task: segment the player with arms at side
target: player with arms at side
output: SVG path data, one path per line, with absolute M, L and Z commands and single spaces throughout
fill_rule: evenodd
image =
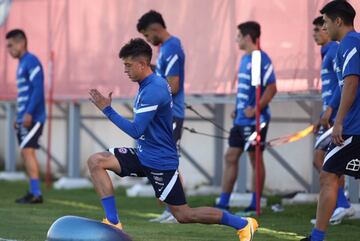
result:
M 27 173 L 29 177 L 30 189 L 25 196 L 16 200 L 16 203 L 27 204 L 35 204 L 43 202 L 42 193 L 40 189 L 39 172 L 39 163 L 36 155 L 36 151 L 39 147 L 38 140 L 42 133 L 43 126 L 46 118 L 44 90 L 44 75 L 42 66 L 38 58 L 27 50 L 27 39 L 24 31 L 17 29 L 8 32 L 6 36 L 7 42 L 7 48 L 10 55 L 14 58 L 19 59 L 19 64 L 17 70 L 17 86 L 18 90 L 17 103 L 17 118 L 14 126 L 17 132 L 17 136 L 22 155 Z
M 172 110 L 173 114 L 173 138 L 177 146 L 179 153 L 180 151 L 180 144 L 183 124 L 185 116 L 185 106 L 184 101 L 185 95 L 184 91 L 185 63 L 185 56 L 180 39 L 172 35 L 167 31 L 165 22 L 161 14 L 153 10 L 146 13 L 138 20 L 137 29 L 146 39 L 150 43 L 154 46 L 160 46 L 156 66 L 156 74 L 166 79 L 170 86 L 173 100 L 173 106 Z M 176 222 L 176 220 L 167 207 L 162 214 L 158 217 L 150 220 L 151 222 L 172 223 Z
M 331 142 L 331 130 L 328 130 L 334 123 L 340 99 L 340 90 L 336 73 L 334 68 L 335 64 L 335 59 L 338 48 L 338 45 L 336 41 L 331 41 L 330 37 L 323 27 L 324 23 L 323 17 L 319 15 L 313 22 L 314 27 L 313 32 L 314 39 L 317 44 L 321 46 L 321 55 L 322 59 L 321 72 L 322 94 L 323 108 L 319 121 L 316 123 L 314 131 L 317 135 L 316 140 L 313 163 L 315 167 L 320 173 L 323 165 L 325 155 L 329 145 Z M 343 218 L 354 215 L 355 210 L 350 205 L 344 193 L 344 175 L 341 178 L 341 183 L 339 187 L 336 207 L 330 221 L 331 224 L 339 224 Z M 315 224 L 316 220 L 314 219 L 310 221 Z
M 222 184 L 222 191 L 219 202 L 215 206 L 221 209 L 229 209 L 229 201 L 238 173 L 238 167 L 239 159 L 244 150 L 249 137 L 255 130 L 255 106 L 256 88 L 251 85 L 251 74 L 252 52 L 255 50 L 260 50 L 259 43 L 261 31 L 259 23 L 250 21 L 238 25 L 238 40 L 239 48 L 245 51 L 245 55 L 242 58 L 239 69 L 238 78 L 238 91 L 235 110 L 232 115 L 234 119 L 234 125 L 230 132 L 229 143 L 229 147 L 226 152 L 225 157 L 225 161 Z M 261 113 L 260 122 L 266 124 L 261 131 L 261 143 L 260 168 L 260 190 L 263 190 L 265 179 L 265 167 L 263 159 L 263 150 L 264 152 L 267 131 L 270 120 L 270 112 L 269 103 L 277 92 L 275 75 L 271 61 L 269 57 L 265 52 L 261 50 L 261 99 L 260 103 Z M 256 210 L 256 194 L 255 189 L 256 177 L 255 162 L 256 164 L 255 146 L 251 145 L 248 150 L 252 168 L 252 188 L 253 190 L 251 203 L 245 210 L 247 216 Z
M 360 35 L 354 28 L 355 9 L 346 1 L 332 1 L 324 6 L 320 12 L 323 16 L 325 22 L 324 27 L 333 41 L 340 41 L 336 57 L 335 68 L 341 90 L 341 100 L 333 128 L 332 137 L 332 142 L 325 157 L 323 168 L 320 174 L 320 194 L 317 207 L 316 224 L 312 231 L 311 236 L 302 240 L 319 241 L 325 240 L 325 233 L 330 219 L 336 205 L 337 195 L 341 175 L 348 175 L 356 178 L 360 178 L 360 87 L 359 83 L 360 73 Z

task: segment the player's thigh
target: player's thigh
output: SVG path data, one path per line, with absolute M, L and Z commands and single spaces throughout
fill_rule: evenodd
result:
M 25 160 L 29 160 L 36 159 L 36 149 L 31 147 L 25 147 L 27 148 L 22 148 L 21 150 L 21 154 Z
M 227 164 L 237 164 L 242 153 L 243 153 L 243 149 L 238 147 L 228 147 L 228 148 L 225 154 L 225 160 Z

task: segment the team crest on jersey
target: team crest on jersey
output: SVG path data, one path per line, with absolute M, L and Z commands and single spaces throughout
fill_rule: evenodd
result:
M 346 170 L 354 172 L 358 172 L 360 169 L 360 160 L 358 159 L 354 159 L 352 160 L 347 163 Z
M 126 154 L 128 152 L 126 148 L 118 148 L 119 153 L 124 154 Z

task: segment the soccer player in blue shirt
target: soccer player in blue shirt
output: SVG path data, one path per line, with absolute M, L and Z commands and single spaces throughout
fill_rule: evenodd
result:
M 360 89 L 359 81 L 360 75 L 360 34 L 354 31 L 354 20 L 356 13 L 355 9 L 346 1 L 332 1 L 324 6 L 320 12 L 323 16 L 325 22 L 324 27 L 333 41 L 340 41 L 335 62 L 335 69 L 341 90 L 341 100 L 333 128 L 332 137 L 332 142 L 325 157 L 323 168 L 320 174 L 320 194 L 317 209 L 316 225 L 312 231 L 311 236 L 302 240 L 321 241 L 325 240 L 325 233 L 331 216 L 336 205 L 339 182 L 341 175 L 348 175 L 356 178 L 360 178 Z
M 327 130 L 333 125 L 335 118 L 339 102 L 339 97 L 340 89 L 334 67 L 336 54 L 338 49 L 338 45 L 336 41 L 331 41 L 331 40 L 327 32 L 323 29 L 324 21 L 322 15 L 313 20 L 314 27 L 313 32 L 314 39 L 317 44 L 321 46 L 321 55 L 322 59 L 321 72 L 322 94 L 323 108 L 319 121 L 315 126 L 315 132 L 317 135 L 314 153 L 314 158 L 313 162 L 314 166 L 320 173 L 323 165 L 325 155 L 328 147 L 331 142 L 331 133 Z M 343 218 L 354 215 L 355 210 L 350 205 L 344 193 L 344 175 L 341 178 L 341 184 L 339 187 L 336 207 L 330 221 L 331 224 L 339 224 Z M 315 224 L 316 220 L 314 218 L 311 223 Z
M 119 56 L 123 61 L 125 68 L 125 72 L 133 82 L 139 84 L 139 89 L 134 101 L 134 119 L 129 121 L 116 112 L 111 106 L 111 92 L 107 98 L 95 89 L 90 90 L 90 100 L 103 112 L 106 117 L 125 133 L 137 141 L 137 148 L 110 148 L 108 151 L 94 154 L 88 160 L 88 165 L 95 188 L 100 197 L 105 213 L 104 223 L 122 229 L 115 202 L 113 186 L 107 170 L 112 171 L 121 177 L 128 176 L 147 177 L 154 189 L 156 197 L 167 204 L 171 212 L 180 223 L 222 224 L 236 228 L 240 241 L 251 241 L 258 225 L 255 219 L 249 218 L 243 218 L 215 208 L 206 207 L 192 208 L 187 205 L 182 185 L 179 179 L 178 169 L 179 161 L 176 145 L 173 139 L 172 128 L 173 115 L 171 110 L 173 106 L 170 88 L 166 80 L 152 72 L 150 65 L 153 50 L 143 39 L 133 39 L 120 50 Z
M 260 50 L 258 43 L 260 38 L 260 25 L 256 22 L 251 21 L 242 23 L 238 27 L 238 40 L 239 48 L 245 51 L 245 55 L 242 58 L 239 69 L 238 76 L 238 90 L 235 110 L 232 115 L 234 119 L 234 125 L 230 132 L 229 143 L 229 147 L 225 155 L 225 161 L 222 184 L 222 191 L 219 202 L 215 206 L 222 209 L 229 209 L 229 201 L 237 176 L 239 159 L 245 148 L 247 142 L 250 136 L 255 130 L 255 106 L 256 88 L 251 85 L 251 66 L 252 52 L 255 50 Z M 262 139 L 260 166 L 260 190 L 263 190 L 265 179 L 265 168 L 263 160 L 263 151 L 265 148 L 266 135 L 270 119 L 270 113 L 269 104 L 273 97 L 277 92 L 275 76 L 273 66 L 269 57 L 265 52 L 261 50 L 261 99 L 260 103 L 261 113 L 260 122 L 266 124 L 261 131 L 261 141 Z M 256 160 L 255 155 L 255 146 L 251 144 L 247 150 L 250 158 L 253 172 L 252 185 L 253 190 L 251 203 L 245 212 L 252 212 L 256 210 L 256 203 L 255 182 L 256 178 L 255 165 Z
M 173 114 L 173 138 L 177 146 L 179 152 L 180 150 L 180 143 L 184 118 L 185 116 L 185 107 L 184 100 L 185 96 L 184 91 L 184 82 L 185 56 L 180 39 L 172 35 L 167 31 L 165 22 L 161 14 L 153 10 L 146 13 L 138 20 L 137 29 L 146 39 L 150 43 L 154 46 L 160 46 L 155 70 L 156 74 L 166 79 L 170 86 L 173 100 L 173 106 L 172 110 Z M 153 222 L 160 222 L 169 223 L 176 222 L 176 220 L 170 212 L 167 207 L 159 217 L 149 220 Z
M 26 170 L 30 180 L 30 190 L 25 196 L 16 200 L 17 203 L 27 203 L 34 204 L 43 202 L 42 194 L 40 189 L 39 174 L 39 165 L 35 150 L 39 147 L 38 140 L 42 133 L 43 126 L 46 118 L 44 91 L 44 75 L 42 66 L 38 58 L 27 50 L 27 39 L 23 30 L 15 29 L 6 33 L 7 48 L 10 55 L 14 58 L 19 59 L 19 63 L 16 74 L 18 91 L 17 102 L 17 117 L 14 126 L 17 132 L 17 136 Z

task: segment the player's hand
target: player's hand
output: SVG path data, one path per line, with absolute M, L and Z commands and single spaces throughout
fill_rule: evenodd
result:
M 17 122 L 15 120 L 13 123 L 13 127 L 16 131 L 19 127 L 19 126 Z
M 111 91 L 108 95 L 108 98 L 104 97 L 97 89 L 90 89 L 89 92 L 90 97 L 89 100 L 97 107 L 98 107 L 102 112 L 106 107 L 111 106 L 112 98 L 112 93 Z
M 255 108 L 251 107 L 247 107 L 244 111 L 245 116 L 248 118 L 252 118 L 254 117 L 256 112 Z
M 330 118 L 332 113 L 332 109 L 328 108 L 327 108 L 325 112 L 322 115 L 320 119 L 320 125 L 327 129 L 331 127 L 329 123 Z
M 313 133 L 317 133 L 319 131 L 321 124 L 320 125 L 320 120 L 319 120 L 315 122 L 314 121 L 313 127 L 314 125 Z
M 333 125 L 332 137 L 332 141 L 335 145 L 339 146 L 343 145 L 344 141 L 342 134 L 343 132 L 343 125 L 339 123 L 335 122 L 334 127 Z
M 32 124 L 32 115 L 31 115 L 27 113 L 26 113 L 23 118 L 23 126 L 26 128 L 30 128 Z
M 233 112 L 232 110 L 231 117 L 233 119 L 237 118 L 236 117 L 236 110 L 234 110 Z

